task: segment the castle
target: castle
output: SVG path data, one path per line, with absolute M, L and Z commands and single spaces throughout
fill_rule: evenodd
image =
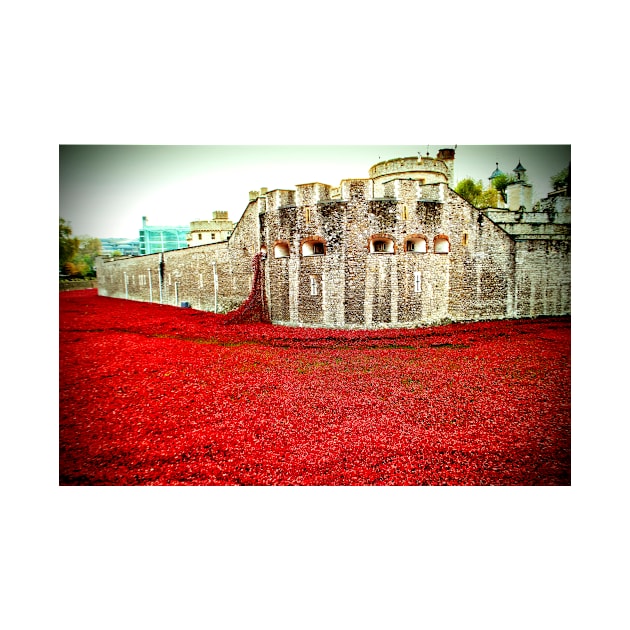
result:
M 221 313 L 233 311 L 251 296 L 254 275 L 261 278 L 261 303 L 272 323 L 299 326 L 367 329 L 422 326 L 450 322 L 570 314 L 570 196 L 552 195 L 532 205 L 530 185 L 526 182 L 520 162 L 515 171 L 518 179 L 507 188 L 504 207 L 479 210 L 453 191 L 455 150 L 442 148 L 435 157 L 407 157 L 380 162 L 369 169 L 369 178 L 342 180 L 337 188 L 320 182 L 297 185 L 295 190 L 252 191 L 243 215 L 225 240 L 147 256 L 111 259 L 101 258 L 96 262 L 99 295 L 180 306 Z M 252 260 L 260 260 L 260 275 L 252 267 Z

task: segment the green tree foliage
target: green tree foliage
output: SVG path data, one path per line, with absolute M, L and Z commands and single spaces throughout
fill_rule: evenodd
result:
M 481 180 L 475 181 L 471 178 L 467 178 L 460 181 L 455 188 L 455 192 L 474 206 L 477 207 L 478 201 L 483 191 Z
M 492 187 L 483 191 L 480 197 L 478 207 L 482 209 L 491 207 L 498 208 L 499 195 L 498 191 Z
M 507 195 L 506 190 L 508 186 L 517 180 L 512 176 L 503 173 L 498 175 L 492 179 L 492 186 L 500 195 L 503 201 L 503 202 L 507 202 Z
M 72 230 L 70 224 L 60 217 L 59 224 L 59 268 L 60 272 L 71 277 L 76 278 L 95 277 L 94 265 L 95 259 L 101 252 L 101 243 L 99 239 L 87 236 L 79 238 L 72 236 Z
M 62 218 L 60 218 L 59 223 L 59 269 L 62 273 L 66 264 L 71 262 L 74 257 L 78 252 L 80 243 L 78 238 L 72 236 L 72 230 L 69 223 L 68 223 Z
M 496 189 L 492 188 L 484 190 L 481 180 L 476 181 L 470 178 L 466 178 L 458 183 L 454 191 L 470 203 L 477 208 L 482 209 L 490 207 L 496 207 L 498 204 L 498 193 Z
M 550 183 L 554 191 L 565 189 L 569 187 L 570 183 L 570 172 L 569 165 L 550 178 Z
M 87 236 L 80 238 L 79 249 L 72 262 L 76 265 L 83 277 L 95 277 L 94 263 L 97 256 L 101 254 L 102 246 L 99 239 Z

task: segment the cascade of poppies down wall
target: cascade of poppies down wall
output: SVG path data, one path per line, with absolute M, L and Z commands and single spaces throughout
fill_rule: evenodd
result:
M 263 252 L 259 252 L 254 258 L 252 262 L 252 268 L 254 275 L 250 294 L 243 304 L 235 311 L 228 314 L 228 319 L 223 323 L 228 324 L 255 323 L 270 323 L 269 313 L 264 282 L 264 273 L 262 267 L 263 261 L 267 255 Z

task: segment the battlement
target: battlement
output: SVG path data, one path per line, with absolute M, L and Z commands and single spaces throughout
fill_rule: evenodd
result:
M 264 197 L 267 193 L 268 189 L 264 187 L 259 190 L 249 191 L 249 201 L 254 201 L 260 197 Z
M 202 220 L 192 221 L 190 224 L 190 232 L 205 231 L 217 230 L 222 231 L 226 230 L 231 231 L 234 226 L 234 222 L 227 220 L 218 220 L 208 221 Z
M 409 202 L 418 201 L 444 202 L 446 183 L 438 183 L 424 184 L 419 181 L 408 178 L 397 178 L 390 181 L 381 188 L 374 186 L 372 179 L 356 179 L 342 180 L 339 187 L 332 187 L 328 185 L 319 183 L 301 184 L 296 186 L 296 190 L 274 190 L 267 193 L 264 198 L 257 198 L 265 202 L 264 211 L 270 211 L 282 208 L 294 208 L 322 204 L 343 203 L 353 198 L 361 197 L 367 200 L 389 200 Z
M 228 211 L 214 211 L 212 221 L 202 220 L 195 220 L 190 223 L 190 230 L 186 237 L 188 247 L 193 247 L 227 240 L 231 234 L 234 228 L 234 223 L 228 219 Z
M 408 202 L 413 200 L 424 201 L 444 201 L 444 183 L 435 183 L 425 184 L 409 178 L 397 178 L 386 183 L 381 187 L 375 187 L 375 194 L 382 191 L 382 198 L 389 199 L 399 200 Z
M 296 197 L 296 204 L 302 206 L 315 204 L 321 201 L 325 201 L 330 199 L 330 194 L 331 186 L 316 182 L 315 183 L 303 184 L 297 186 Z
M 369 178 L 376 179 L 390 175 L 408 173 L 421 173 L 443 175 L 442 181 L 448 181 L 450 170 L 446 163 L 442 160 L 436 158 L 416 156 L 414 157 L 398 158 L 378 163 L 369 169 Z

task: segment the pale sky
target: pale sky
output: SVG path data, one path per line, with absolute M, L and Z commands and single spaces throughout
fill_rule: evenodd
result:
M 337 186 L 342 179 L 366 178 L 370 167 L 380 161 L 394 158 L 429 154 L 434 158 L 440 148 L 454 148 L 454 144 L 439 145 L 217 145 L 60 145 L 59 156 L 60 194 L 60 217 L 70 222 L 74 236 L 137 238 L 145 215 L 150 225 L 187 225 L 195 219 L 211 219 L 214 210 L 228 210 L 230 220 L 238 221 L 248 203 L 249 191 L 261 189 L 294 189 L 297 184 L 316 182 Z M 544 197 L 551 188 L 548 179 L 570 163 L 570 145 L 457 145 L 455 163 L 455 183 L 467 177 L 482 181 L 485 188 L 497 162 L 502 171 L 510 174 L 520 160 L 534 189 L 534 199 Z

